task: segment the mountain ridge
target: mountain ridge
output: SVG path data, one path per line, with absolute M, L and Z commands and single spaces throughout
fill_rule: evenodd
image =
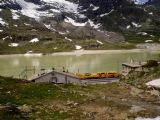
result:
M 133 3 L 136 1 L 128 0 L 111 0 L 107 1 L 103 0 L 99 1 L 100 0 L 68 0 L 70 1 L 63 0 L 60 2 L 57 0 L 33 0 L 35 1 L 27 0 L 4 0 L 0 2 L 0 22 L 1 30 L 0 35 L 1 43 L 4 44 L 14 43 L 25 44 L 29 41 L 34 38 L 38 38 L 43 44 L 47 44 L 44 42 L 52 42 L 54 51 L 57 46 L 53 44 L 59 43 L 61 47 L 67 46 L 69 45 L 71 49 L 75 49 L 75 45 L 77 44 L 81 46 L 85 49 L 87 48 L 101 49 L 104 44 L 119 42 L 119 43 L 126 42 L 134 42 L 138 43 L 148 41 L 146 40 L 151 40 L 154 42 L 158 42 L 160 37 L 157 32 L 160 21 L 158 12 L 158 7 L 154 6 L 148 6 L 148 5 L 156 2 L 148 2 L 144 5 L 137 5 Z M 101 44 L 96 41 L 101 41 Z

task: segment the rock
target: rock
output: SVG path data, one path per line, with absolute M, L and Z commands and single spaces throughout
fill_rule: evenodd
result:
M 145 91 L 142 90 L 134 87 L 132 87 L 130 93 L 132 94 L 130 95 L 136 96 Z
M 61 114 L 65 112 L 62 110 L 59 111 L 60 115 Z
M 82 112 L 84 113 L 82 114 L 86 116 L 87 114 L 87 112 Z
M 145 110 L 145 109 L 139 106 L 133 105 L 130 110 L 129 112 L 131 113 L 135 113 Z
M 9 91 L 5 93 L 10 94 L 11 94 L 11 91 Z
M 151 95 L 160 96 L 160 92 L 157 90 L 152 90 L 150 91 Z
M 41 112 L 39 111 L 37 111 L 36 114 L 41 114 Z
M 1 105 L 0 106 L 0 111 L 5 109 L 6 107 L 7 106 Z
M 16 108 L 18 107 L 10 103 L 7 103 L 4 107 L 3 105 L 3 110 L 8 112 L 9 113 L 16 114 L 20 114 L 20 112 L 18 108 Z
M 18 108 L 21 112 L 28 113 L 29 113 L 33 111 L 32 107 L 25 104 L 23 106 L 19 106 Z
M 127 102 L 127 99 L 123 98 L 123 99 L 120 100 Z
M 102 96 L 102 100 L 105 100 L 106 98 L 106 96 Z
M 140 85 L 138 85 L 137 88 L 141 89 L 143 87 Z
M 71 105 L 75 102 L 74 101 L 67 100 L 67 105 Z
M 75 103 L 72 105 L 77 106 L 79 105 L 79 103 Z
M 3 90 L 2 86 L 1 88 L 0 86 L 0 90 Z

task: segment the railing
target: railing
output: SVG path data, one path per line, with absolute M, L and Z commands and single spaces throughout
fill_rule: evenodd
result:
M 31 68 L 25 67 L 25 69 L 19 74 L 19 78 L 22 79 L 28 79 L 28 74 L 29 72 L 33 72 L 34 75 L 36 72 L 36 68 L 35 67 Z

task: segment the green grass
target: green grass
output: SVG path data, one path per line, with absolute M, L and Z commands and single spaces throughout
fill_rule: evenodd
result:
M 0 77 L 0 106 L 12 105 L 14 111 L 9 111 L 0 107 L 0 120 L 9 120 L 7 119 L 16 120 L 22 120 L 20 119 L 33 120 L 39 118 L 43 120 L 49 119 L 58 120 L 62 120 L 67 119 L 72 120 L 95 119 L 105 114 L 111 119 L 115 114 L 115 111 L 119 115 L 122 111 L 128 115 L 132 115 L 129 111 L 133 104 L 124 104 L 124 102 L 120 103 L 121 99 L 127 99 L 130 101 L 139 102 L 137 101 L 142 100 L 137 96 L 132 96 L 130 93 L 130 85 L 125 82 L 114 83 L 98 85 L 75 85 L 69 84 L 61 85 L 63 84 L 58 85 L 43 83 L 42 84 L 29 82 L 22 80 L 10 78 Z M 18 111 L 17 106 L 23 106 L 24 104 L 33 108 L 32 113 L 25 113 Z M 68 101 L 73 101 L 74 103 L 78 103 L 78 107 L 73 105 L 74 104 L 68 105 Z M 150 109 L 148 115 L 151 115 Z M 142 116 L 147 114 L 143 113 Z M 112 100 L 113 97 L 116 100 Z M 147 92 L 148 97 L 150 96 Z M 103 98 L 105 95 L 106 99 Z
M 81 100 L 81 96 L 80 96 L 76 93 L 72 93 L 71 90 L 66 91 L 62 92 L 63 91 L 60 87 L 65 88 L 65 85 L 59 85 L 59 87 L 53 84 L 43 84 L 25 83 L 19 81 L 21 80 L 13 80 L 8 78 L 7 80 L 2 78 L 0 78 L 0 88 L 4 88 L 0 91 L 0 103 L 3 104 L 10 103 L 18 105 L 29 104 L 33 104 L 40 101 L 44 101 L 50 99 L 59 99 L 64 100 L 68 98 L 74 100 Z

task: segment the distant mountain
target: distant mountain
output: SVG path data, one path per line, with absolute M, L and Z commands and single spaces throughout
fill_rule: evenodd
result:
M 158 12 L 160 8 L 156 6 L 159 5 L 159 0 L 150 0 L 147 2 L 146 0 L 140 1 L 134 0 L 0 0 L 0 44 L 8 48 L 11 43 L 17 43 L 21 46 L 25 45 L 29 46 L 31 44 L 29 41 L 35 38 L 39 39 L 38 45 L 46 48 L 47 45 L 52 46 L 52 51 L 61 51 L 57 48 L 71 49 L 75 49 L 77 44 L 81 46 L 86 49 L 95 48 L 95 49 L 103 47 L 108 43 L 114 43 L 116 42 L 121 43 L 125 41 L 128 42 L 134 42 L 138 43 L 143 42 L 150 40 L 154 42 L 158 42 L 160 37 L 159 30 L 160 32 L 160 16 Z M 24 50 L 24 52 L 29 51 L 29 47 Z
M 160 0 L 149 0 L 147 3 L 147 4 L 152 5 L 158 5 L 159 7 L 160 3 Z

